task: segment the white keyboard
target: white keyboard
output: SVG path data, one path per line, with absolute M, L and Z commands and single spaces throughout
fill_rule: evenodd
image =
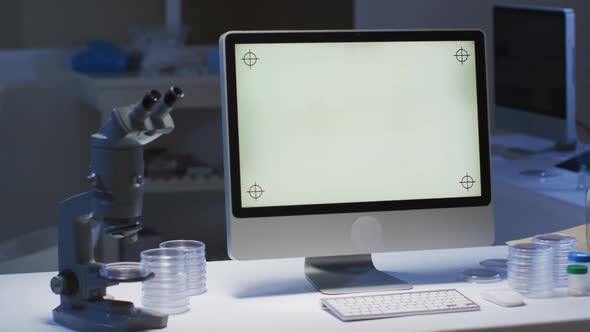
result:
M 340 319 L 344 321 L 349 321 L 416 315 L 472 311 L 480 310 L 479 305 L 475 303 L 455 289 L 448 289 L 444 290 L 422 291 L 376 295 L 358 295 L 346 297 L 330 298 L 321 299 L 322 305 L 334 313 Z

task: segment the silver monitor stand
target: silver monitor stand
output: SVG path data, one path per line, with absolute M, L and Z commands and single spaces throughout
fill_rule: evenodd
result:
M 408 283 L 376 269 L 374 265 L 370 254 L 362 254 L 358 255 L 333 256 L 321 257 L 306 257 L 304 270 L 307 279 L 321 293 L 330 295 L 361 292 L 372 292 L 410 289 L 414 286 Z

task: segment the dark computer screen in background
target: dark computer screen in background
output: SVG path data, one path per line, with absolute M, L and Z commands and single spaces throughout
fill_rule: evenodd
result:
M 564 15 L 560 12 L 512 8 L 496 7 L 494 11 L 495 79 L 496 104 L 503 106 L 521 110 L 564 119 L 566 115 L 566 96 L 565 77 L 566 73 L 565 46 L 566 40 Z

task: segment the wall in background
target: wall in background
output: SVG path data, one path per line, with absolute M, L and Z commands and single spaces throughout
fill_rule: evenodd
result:
M 21 21 L 20 1 L 0 0 L 0 48 L 12 48 L 19 47 L 21 36 Z
M 56 233 L 47 229 L 57 223 L 57 203 L 66 197 L 79 192 L 83 184 L 83 174 L 87 173 L 80 157 L 86 153 L 89 133 L 88 124 L 92 114 L 81 103 L 79 86 L 67 68 L 67 51 L 56 49 L 40 50 L 7 50 L 0 52 L 0 109 L 0 150 L 4 153 L 0 167 L 0 181 L 2 188 L 0 195 L 3 217 L 0 221 L 1 230 L 0 235 L 0 262 L 18 252 L 29 253 L 47 248 L 55 244 Z
M 48 1 L 30 0 L 11 1 L 7 0 L 0 0 L 0 48 L 42 48 L 73 47 L 81 45 L 90 40 L 99 39 L 108 40 L 124 46 L 129 40 L 128 30 L 130 26 L 153 26 L 162 25 L 164 21 L 164 0 L 105 0 L 95 1 L 57 0 Z
M 289 29 L 293 30 L 332 29 L 351 29 L 353 25 L 353 0 L 324 0 L 320 1 L 310 0 L 288 1 L 262 0 L 255 3 L 240 1 L 221 0 L 213 1 L 185 1 L 184 17 L 183 21 L 188 23 L 192 31 L 188 38 L 190 43 L 217 43 L 219 35 L 229 30 L 282 30 Z
M 44 1 L 34 0 L 24 0 L 18 1 L 0 0 L 0 48 L 36 48 L 73 47 L 81 45 L 89 40 L 102 39 L 121 45 L 127 45 L 129 41 L 129 28 L 133 26 L 163 26 L 165 16 L 165 0 L 95 0 L 91 1 L 61 0 Z M 231 29 L 342 29 L 351 28 L 353 23 L 353 0 L 336 0 L 316 1 L 312 0 L 286 1 L 261 0 L 256 3 L 224 0 L 210 1 L 199 1 L 183 0 L 183 21 L 189 28 L 188 43 L 193 44 L 216 44 L 220 34 Z
M 490 105 L 493 105 L 494 87 L 494 72 L 492 47 L 493 43 L 493 16 L 492 9 L 494 4 L 516 4 L 539 5 L 574 8 L 576 17 L 576 47 L 577 119 L 590 126 L 590 94 L 586 93 L 590 88 L 590 58 L 590 1 L 584 0 L 516 0 L 508 1 L 486 0 L 447 0 L 443 1 L 431 0 L 398 1 L 382 0 L 365 1 L 361 0 L 355 0 L 355 27 L 363 29 L 426 29 L 449 28 L 455 29 L 468 28 L 482 29 L 486 33 L 487 41 L 487 58 L 490 95 Z M 585 141 L 590 141 L 590 134 L 578 127 L 578 136 Z

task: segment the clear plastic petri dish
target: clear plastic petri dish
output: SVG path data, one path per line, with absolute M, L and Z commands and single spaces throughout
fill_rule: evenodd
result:
M 507 270 L 507 274 L 511 275 L 528 276 L 534 277 L 537 278 L 547 277 L 551 277 L 553 274 L 552 270 L 548 269 L 540 270 L 533 270 L 517 269 L 511 268 Z
M 509 280 L 513 280 L 517 279 L 522 280 L 526 280 L 532 283 L 533 282 L 539 282 L 546 281 L 546 280 L 550 281 L 554 280 L 554 276 L 550 274 L 541 275 L 539 274 L 535 275 L 527 274 L 520 274 L 512 272 L 508 272 L 507 277 Z
M 156 248 L 154 249 L 149 249 L 141 252 L 141 260 L 147 264 L 163 264 L 170 265 L 176 262 L 182 262 L 183 265 L 186 258 L 186 251 L 182 250 L 175 249 L 161 248 Z
M 555 288 L 551 287 L 537 287 L 533 288 L 527 287 L 521 287 L 517 285 L 511 284 L 509 284 L 510 287 L 515 290 L 521 293 L 540 292 L 553 292 Z
M 514 289 L 516 290 L 523 291 L 546 291 L 553 290 L 554 288 L 552 284 L 548 285 L 534 285 L 534 286 L 519 284 L 520 283 L 509 282 L 509 286 Z
M 532 258 L 524 257 L 519 257 L 515 255 L 511 255 L 510 258 L 508 265 L 512 263 L 523 264 L 544 264 L 542 263 L 552 264 L 554 260 L 552 255 L 548 255 L 543 257 L 536 257 Z
M 526 282 L 522 282 L 513 280 L 509 280 L 508 284 L 512 286 L 511 287 L 515 288 L 524 289 L 552 289 L 553 287 L 553 282 L 542 283 L 538 284 L 530 284 Z
M 531 276 L 539 278 L 545 277 L 549 277 L 553 275 L 553 270 L 551 269 L 523 269 L 509 268 L 507 271 L 508 274 L 515 275 L 524 275 Z
M 508 283 L 512 283 L 519 284 L 523 286 L 530 287 L 546 286 L 550 286 L 554 284 L 554 280 L 552 278 L 546 279 L 531 279 L 516 277 L 512 277 L 508 278 Z
M 157 281 L 152 283 L 144 282 L 142 286 L 143 289 L 172 289 L 176 290 L 176 289 L 180 290 L 188 288 L 186 278 L 185 280 L 181 280 L 176 282 L 165 282 Z
M 190 305 L 188 289 L 187 258 L 187 253 L 185 250 L 165 248 L 159 248 L 143 251 L 141 254 L 141 265 L 155 274 L 153 279 L 143 283 L 142 288 L 142 305 L 148 309 L 160 311 L 167 314 L 177 314 L 185 312 L 190 309 Z
M 199 254 L 205 254 L 205 245 L 203 242 L 194 240 L 172 240 L 170 241 L 166 241 L 161 243 L 159 248 L 179 248 L 187 250 L 192 253 Z
M 182 302 L 178 302 L 171 304 L 162 304 L 161 301 L 143 297 L 142 300 L 143 305 L 147 308 L 164 313 L 169 315 L 173 315 L 180 314 L 190 311 L 190 301 Z
M 145 289 L 141 289 L 144 291 L 144 297 L 149 297 L 162 299 L 163 302 L 163 298 L 173 300 L 177 298 L 182 298 L 186 297 L 185 294 L 187 290 L 185 289 L 151 289 L 148 293 Z
M 533 252 L 544 253 L 551 250 L 551 246 L 535 243 L 518 243 L 520 244 L 516 244 L 509 247 L 509 252 Z
M 513 266 L 537 267 L 553 267 L 554 265 L 552 259 L 548 259 L 535 261 L 524 261 L 512 259 L 508 264 L 507 267 L 509 268 Z
M 520 271 L 526 273 L 535 273 L 548 272 L 552 273 L 553 271 L 553 266 L 550 265 L 546 266 L 536 266 L 516 265 L 510 265 L 507 270 L 508 271 Z
M 508 260 L 503 258 L 498 258 L 494 259 L 490 259 L 482 260 L 479 264 L 483 267 L 488 269 L 493 270 L 501 274 L 506 274 L 508 265 Z
M 160 248 L 166 248 L 183 250 L 187 251 L 187 259 L 186 270 L 188 277 L 188 293 L 191 295 L 196 295 L 201 294 L 206 291 L 206 275 L 207 271 L 206 266 L 205 245 L 202 241 L 188 240 L 173 240 L 171 241 L 167 241 L 160 244 Z
M 529 261 L 534 261 L 552 259 L 554 255 L 552 251 L 551 252 L 539 254 L 533 253 L 525 253 L 519 252 L 511 253 L 509 257 L 510 261 L 514 260 Z
M 492 283 L 501 281 L 502 279 L 499 273 L 493 270 L 484 268 L 473 268 L 469 269 L 465 269 L 460 275 L 460 279 L 467 282 L 478 283 Z
M 537 235 L 533 237 L 533 243 L 537 242 L 541 243 L 546 243 L 569 244 L 577 242 L 575 237 L 563 234 L 549 233 L 551 234 L 543 234 Z
M 554 293 L 554 291 L 549 289 L 534 290 L 518 289 L 514 289 L 523 295 L 530 298 L 536 298 L 551 297 Z
M 154 277 L 154 273 L 152 273 L 148 270 L 143 267 L 141 263 L 135 262 L 118 262 L 114 263 L 110 263 L 102 265 L 99 270 L 99 276 L 105 279 L 118 282 L 135 282 L 148 280 Z
M 183 297 L 169 298 L 165 296 L 151 295 L 143 295 L 142 298 L 143 301 L 150 305 L 153 305 L 161 307 L 174 307 L 186 305 L 190 305 L 190 301 L 188 297 Z

